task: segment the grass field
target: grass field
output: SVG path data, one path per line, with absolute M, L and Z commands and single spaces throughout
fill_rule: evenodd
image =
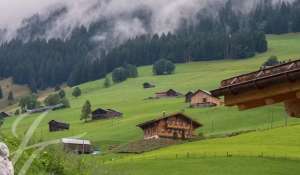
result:
M 276 105 L 243 112 L 239 112 L 236 108 L 228 108 L 224 107 L 205 109 L 189 109 L 182 98 L 154 100 L 143 100 L 148 97 L 153 96 L 155 92 L 172 88 L 180 92 L 185 93 L 190 90 L 204 89 L 211 90 L 218 87 L 221 80 L 239 74 L 257 70 L 264 61 L 271 55 L 276 55 L 283 60 L 300 58 L 300 34 L 277 35 L 268 36 L 269 51 L 253 58 L 242 60 L 208 61 L 177 65 L 175 74 L 168 76 L 153 76 L 150 65 L 139 69 L 140 76 L 134 79 L 130 79 L 123 83 L 114 85 L 108 89 L 103 88 L 103 80 L 86 83 L 80 86 L 83 92 L 82 96 L 76 99 L 70 96 L 71 90 L 66 91 L 72 108 L 49 113 L 35 132 L 34 139 L 43 141 L 76 135 L 86 132 L 87 134 L 84 138 L 89 139 L 104 151 L 106 155 L 97 157 L 84 156 L 85 161 L 89 162 L 93 168 L 89 167 L 89 174 L 166 174 L 166 172 L 174 174 L 193 174 L 194 171 L 207 175 L 225 174 L 299 174 L 300 170 L 298 158 L 300 158 L 300 138 L 299 129 L 300 119 L 288 118 L 289 127 L 284 128 L 286 115 L 281 105 Z M 135 126 L 142 122 L 159 117 L 164 111 L 168 113 L 183 111 L 205 126 L 196 131 L 205 135 L 220 135 L 238 131 L 257 130 L 261 131 L 241 135 L 236 137 L 215 139 L 188 143 L 170 147 L 136 156 L 106 153 L 107 147 L 111 145 L 125 144 L 143 138 L 142 131 Z M 85 123 L 79 120 L 81 107 L 86 100 L 90 100 L 93 108 L 111 108 L 124 112 L 124 118 L 118 119 Z M 70 131 L 55 133 L 49 133 L 47 123 L 52 119 L 68 122 L 72 125 Z M 22 137 L 37 115 L 27 117 L 21 121 L 16 132 Z M 1 132 L 7 135 L 11 135 L 11 129 L 15 116 L 8 119 L 2 127 Z M 144 90 L 141 85 L 145 82 L 150 82 L 156 85 L 155 89 Z M 117 160 L 103 164 L 102 161 L 112 157 Z M 271 158 L 257 158 L 262 154 Z M 235 156 L 227 158 L 227 152 Z M 186 153 L 191 154 L 191 158 L 186 157 Z M 181 158 L 176 159 L 176 153 Z M 273 127 L 277 129 L 267 130 Z M 292 158 L 297 160 L 289 160 Z M 98 168 L 102 168 L 101 172 Z

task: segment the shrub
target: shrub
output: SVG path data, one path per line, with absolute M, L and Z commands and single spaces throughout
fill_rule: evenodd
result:
M 104 86 L 103 84 L 104 88 L 107 88 L 111 86 L 111 82 L 109 77 L 107 76 L 105 77 Z
M 175 70 L 176 67 L 175 66 L 171 61 L 165 59 L 161 59 L 154 63 L 153 68 L 153 73 L 156 75 L 163 75 L 172 74 Z
M 126 63 L 125 68 L 127 71 L 127 76 L 130 78 L 134 78 L 138 77 L 138 70 L 136 66 L 135 65 L 127 64 Z
M 61 103 L 61 99 L 59 95 L 60 94 L 53 94 L 49 95 L 44 101 L 44 104 L 48 106 L 51 106 L 56 105 Z
M 273 66 L 280 64 L 280 62 L 278 60 L 277 56 L 272 56 L 265 62 L 264 62 L 262 66 L 264 67 Z
M 73 96 L 77 98 L 77 97 L 81 96 L 81 89 L 79 87 L 75 87 L 72 93 Z
M 128 73 L 125 68 L 121 67 L 114 69 L 112 73 L 112 79 L 114 83 L 117 83 L 125 81 L 128 77 Z

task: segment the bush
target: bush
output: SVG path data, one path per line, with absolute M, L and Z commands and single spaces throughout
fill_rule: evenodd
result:
M 27 95 L 29 96 L 22 97 L 19 102 L 19 106 L 21 107 L 21 111 L 26 111 L 26 109 L 31 109 L 29 110 L 35 109 L 40 106 L 40 102 L 37 100 L 37 96 L 35 95 Z
M 111 86 L 111 82 L 109 77 L 107 76 L 105 77 L 104 86 L 103 84 L 104 88 L 107 88 Z
M 48 106 L 53 106 L 61 103 L 61 99 L 59 95 L 60 94 L 53 94 L 49 95 L 44 101 L 44 104 Z
M 128 73 L 126 69 L 122 67 L 120 67 L 115 69 L 114 69 L 112 73 L 112 79 L 114 83 L 117 83 L 122 82 L 126 80 L 127 80 L 128 76 Z
M 58 93 L 60 97 L 61 98 L 65 98 L 66 95 L 64 90 L 61 89 Z
M 134 78 L 138 77 L 138 70 L 136 66 L 135 65 L 127 64 L 126 63 L 125 68 L 127 71 L 127 76 L 130 78 Z
M 172 74 L 175 70 L 176 67 L 175 66 L 171 61 L 165 59 L 161 59 L 154 63 L 153 68 L 153 73 L 156 75 L 163 75 Z
M 79 87 L 75 87 L 72 93 L 73 96 L 77 98 L 77 97 L 81 96 L 81 89 Z
M 67 98 L 63 98 L 62 97 L 61 102 L 64 106 L 64 107 L 69 108 L 70 108 L 70 103 L 68 99 Z
M 264 62 L 262 66 L 264 67 L 273 66 L 280 64 L 280 62 L 278 60 L 277 56 L 271 56 L 265 63 Z

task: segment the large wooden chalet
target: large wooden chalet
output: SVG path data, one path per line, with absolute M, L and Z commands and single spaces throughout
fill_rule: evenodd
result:
M 49 127 L 49 131 L 52 132 L 62 131 L 65 130 L 69 130 L 70 126 L 70 124 L 59 122 L 54 120 L 50 120 L 52 121 L 48 122 Z
M 176 113 L 170 115 L 164 116 L 158 119 L 153 120 L 137 125 L 139 127 L 144 131 L 144 140 L 153 139 L 165 138 L 174 139 L 190 139 L 195 137 L 194 130 L 202 126 L 203 125 L 199 123 L 186 115 L 182 113 Z
M 97 109 L 92 112 L 92 120 L 108 119 L 113 118 L 122 117 L 123 115 L 122 113 L 112 109 L 105 109 L 107 110 L 100 108 Z
M 157 92 L 156 94 L 156 98 L 172 97 L 177 97 L 182 96 L 182 94 L 172 89 L 167 90 L 169 91 L 161 92 Z
M 209 107 L 218 106 L 222 105 L 222 100 L 218 98 L 211 95 L 211 93 L 203 90 L 198 90 L 191 96 L 190 105 L 192 107 Z

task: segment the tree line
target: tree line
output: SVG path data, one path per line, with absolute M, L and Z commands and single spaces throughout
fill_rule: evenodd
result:
M 105 23 L 98 23 L 90 26 L 90 28 L 81 27 L 74 30 L 70 38 L 65 40 L 59 39 L 35 39 L 23 41 L 20 39 L 16 39 L 3 43 L 0 47 L 0 78 L 13 77 L 15 83 L 22 84 L 28 84 L 33 92 L 50 87 L 54 87 L 66 82 L 71 86 L 104 77 L 110 72 L 117 68 L 124 68 L 125 65 L 132 65 L 137 66 L 154 64 L 157 60 L 167 59 L 175 63 L 181 63 L 190 61 L 215 60 L 230 58 L 237 59 L 247 58 L 253 56 L 257 53 L 265 52 L 268 48 L 265 33 L 270 34 L 277 34 L 300 31 L 300 0 L 297 0 L 292 3 L 280 1 L 274 5 L 271 0 L 261 0 L 251 12 L 245 14 L 235 9 L 233 3 L 229 0 L 225 5 L 217 11 L 217 15 L 210 15 L 204 10 L 200 11 L 197 17 L 197 22 L 189 25 L 186 21 L 182 21 L 181 27 L 177 30 L 171 33 L 155 34 L 142 35 L 128 40 L 122 44 L 108 50 L 104 51 L 97 49 L 97 44 L 90 41 L 91 37 L 105 27 Z

